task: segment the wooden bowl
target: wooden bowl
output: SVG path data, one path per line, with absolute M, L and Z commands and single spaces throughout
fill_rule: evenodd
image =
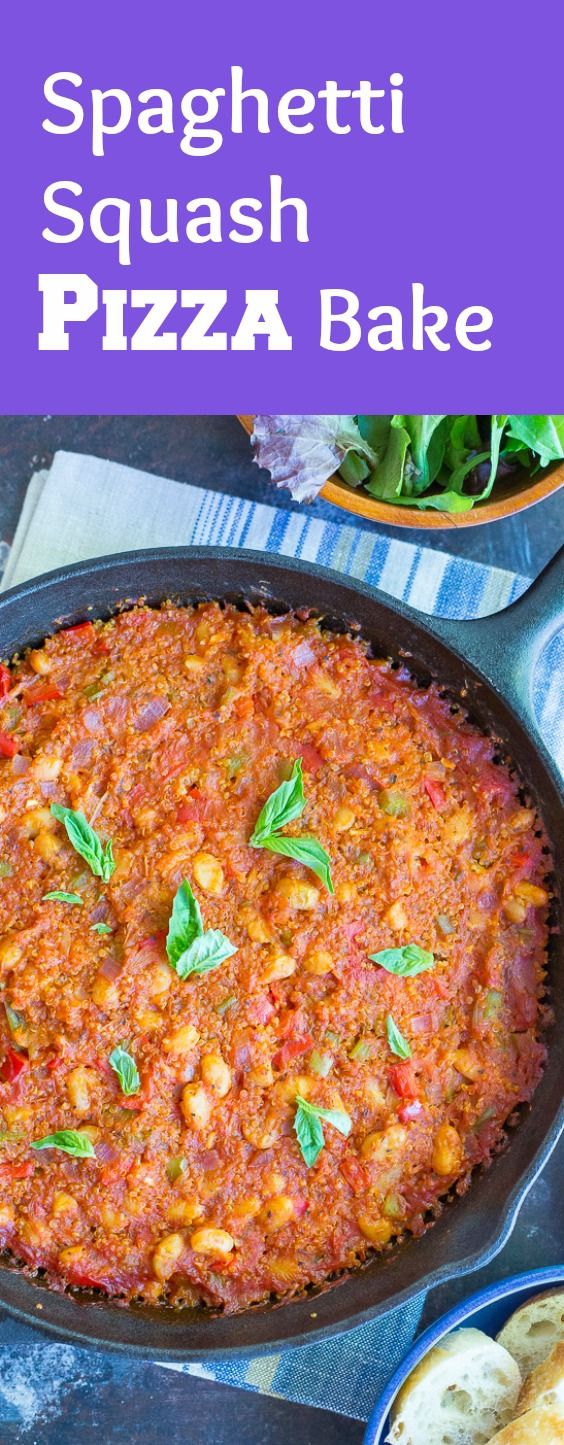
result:
M 449 513 L 399 506 L 373 498 L 361 487 L 354 489 L 348 486 L 337 473 L 324 484 L 320 494 L 324 499 L 345 510 L 363 517 L 370 521 L 399 527 L 423 529 L 442 529 L 475 526 L 512 516 L 564 487 L 564 461 L 545 469 L 533 481 L 524 470 L 510 480 L 503 480 L 496 484 L 490 498 L 464 513 Z M 254 415 L 239 415 L 238 419 L 248 434 L 252 435 Z

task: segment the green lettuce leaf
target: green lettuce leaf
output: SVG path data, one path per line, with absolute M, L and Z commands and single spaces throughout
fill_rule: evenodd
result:
M 508 418 L 508 433 L 510 437 L 520 442 L 537 456 L 541 467 L 547 466 L 550 462 L 564 459 L 564 416 L 517 416 L 513 415 Z
M 418 495 L 431 485 L 438 475 L 443 462 L 449 429 L 450 417 L 441 415 L 424 415 L 420 416 L 406 416 L 399 419 L 408 431 L 411 439 L 411 454 L 415 469 L 415 473 L 411 480 L 411 491 L 413 495 Z
M 382 459 L 371 474 L 370 479 L 366 484 L 366 489 L 370 494 L 383 500 L 395 500 L 402 488 L 410 441 L 408 430 L 399 424 L 398 419 L 394 417 L 390 426 L 387 447 Z

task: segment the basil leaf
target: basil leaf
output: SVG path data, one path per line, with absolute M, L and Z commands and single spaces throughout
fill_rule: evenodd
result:
M 202 974 L 218 966 L 238 950 L 220 930 L 204 930 L 200 907 L 186 878 L 175 895 L 166 942 L 167 957 L 180 978 L 184 980 L 192 974 Z
M 263 839 L 261 846 L 271 851 L 291 858 L 309 868 L 318 876 L 330 894 L 334 893 L 330 869 L 331 864 L 329 856 L 316 839 L 308 836 L 296 837 L 290 837 L 283 835 L 269 835 Z
M 127 1096 L 135 1094 L 140 1090 L 141 1083 L 140 1076 L 135 1061 L 129 1052 L 121 1046 L 116 1046 L 109 1057 L 110 1065 L 119 1078 L 122 1093 Z
M 412 1057 L 412 1050 L 410 1045 L 397 1026 L 391 1014 L 386 1018 L 386 1030 L 388 1043 L 391 1050 L 395 1055 L 402 1059 L 407 1059 Z
M 352 1126 L 352 1122 L 349 1116 L 344 1110 L 336 1109 L 328 1109 L 313 1105 L 305 1100 L 307 1109 L 311 1109 L 323 1120 L 329 1123 L 339 1131 L 343 1136 L 347 1137 L 351 1130 Z
M 282 783 L 268 798 L 260 813 L 250 840 L 251 846 L 258 847 L 263 846 L 265 838 L 277 830 L 299 817 L 305 808 L 306 802 L 303 789 L 302 758 L 297 758 L 294 764 L 290 778 Z
M 112 842 L 102 843 L 98 835 L 87 821 L 83 813 L 54 803 L 50 810 L 53 816 L 64 825 L 70 842 L 75 851 L 87 862 L 93 874 L 108 883 L 115 869 Z
M 188 881 L 184 879 L 175 896 L 169 923 L 166 944 L 167 955 L 172 967 L 176 968 L 177 962 L 197 937 L 202 936 L 204 931 L 201 910 Z
M 421 948 L 415 944 L 410 944 L 403 947 L 385 949 L 368 956 L 370 960 L 378 964 L 390 973 L 404 977 L 413 977 L 432 968 L 435 962 L 434 953 Z
M 254 847 L 263 847 L 273 852 L 290 857 L 310 868 L 322 881 L 330 893 L 334 892 L 330 870 L 330 858 L 316 839 L 306 836 L 297 838 L 280 835 L 278 830 L 302 814 L 306 804 L 303 788 L 302 759 L 298 758 L 294 764 L 291 777 L 272 793 L 261 811 L 249 844 Z
M 59 901 L 72 905 L 83 906 L 83 898 L 77 893 L 67 892 L 60 890 L 53 890 L 43 895 L 42 901 Z
M 112 934 L 112 930 L 111 926 L 103 922 L 99 922 L 92 925 L 91 931 L 93 931 L 100 935 Z
M 307 1166 L 311 1167 L 316 1161 L 325 1142 L 321 1120 L 329 1123 L 346 1137 L 350 1132 L 352 1125 L 351 1120 L 344 1110 L 323 1108 L 313 1104 L 298 1093 L 295 1098 L 297 1107 L 294 1122 L 294 1127 L 302 1155 Z
M 32 1142 L 30 1147 L 37 1150 L 48 1148 L 54 1148 L 78 1158 L 84 1158 L 95 1157 L 95 1151 L 89 1136 L 68 1128 L 54 1133 Z
M 315 1163 L 324 1145 L 324 1136 L 320 1119 L 312 1113 L 307 1113 L 299 1099 L 294 1121 L 294 1128 L 303 1158 L 308 1168 Z
M 220 930 L 208 930 L 195 938 L 185 951 L 180 954 L 173 966 L 179 977 L 183 980 L 193 974 L 199 975 L 214 969 L 231 956 L 238 950 Z

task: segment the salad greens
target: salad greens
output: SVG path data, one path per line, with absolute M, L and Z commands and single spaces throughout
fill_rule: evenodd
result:
M 363 486 L 371 496 L 398 505 L 452 512 L 463 512 L 489 497 L 495 482 L 522 468 L 533 475 L 541 468 L 564 458 L 564 416 L 474 415 L 379 415 L 299 417 L 256 416 L 253 436 L 257 464 L 268 467 L 277 486 L 288 488 L 295 500 L 311 500 L 336 469 L 351 488 Z

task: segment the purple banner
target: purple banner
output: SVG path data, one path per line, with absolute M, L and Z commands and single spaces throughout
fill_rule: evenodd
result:
M 563 139 L 561 72 L 564 24 L 560 0 L 541 0 L 527 8 L 504 1 L 351 0 L 343 6 L 315 0 L 202 4 L 106 0 L 87 7 L 56 0 L 49 6 L 11 6 L 3 26 L 2 408 L 4 412 L 429 412 L 564 412 Z

